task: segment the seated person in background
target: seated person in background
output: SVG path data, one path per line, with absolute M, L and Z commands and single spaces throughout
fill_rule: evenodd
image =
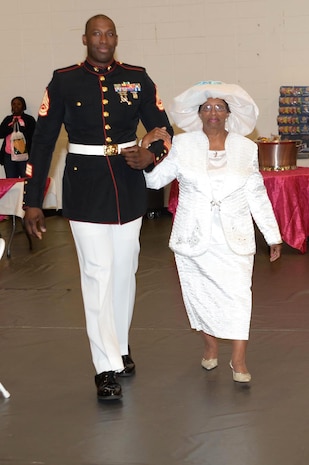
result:
M 26 110 L 26 103 L 24 97 L 17 96 L 11 100 L 11 106 L 12 114 L 5 117 L 0 126 L 0 138 L 4 138 L 0 153 L 0 162 L 4 167 L 6 178 L 14 178 L 25 177 L 26 161 L 11 161 L 11 135 L 13 131 L 14 122 L 19 122 L 19 129 L 24 135 L 28 152 L 30 154 L 32 138 L 36 123 L 35 118 L 23 112 Z

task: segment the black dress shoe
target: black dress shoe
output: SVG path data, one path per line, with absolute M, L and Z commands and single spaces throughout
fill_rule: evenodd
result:
M 97 387 L 97 396 L 99 400 L 119 400 L 122 396 L 122 390 L 120 384 L 116 380 L 115 371 L 106 371 L 108 372 L 103 372 L 99 374 L 95 375 L 95 383 Z
M 124 366 L 124 370 L 118 373 L 118 376 L 123 377 L 129 377 L 135 374 L 135 364 L 131 357 L 130 345 L 128 348 L 128 355 L 123 355 L 122 358 Z

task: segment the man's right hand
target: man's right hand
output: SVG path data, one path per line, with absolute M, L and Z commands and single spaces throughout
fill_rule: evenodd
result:
M 24 221 L 25 227 L 29 235 L 32 236 L 39 238 L 37 239 L 42 239 L 42 232 L 46 232 L 45 219 L 44 215 L 41 209 L 39 208 L 33 207 L 29 207 L 25 210 L 25 214 Z

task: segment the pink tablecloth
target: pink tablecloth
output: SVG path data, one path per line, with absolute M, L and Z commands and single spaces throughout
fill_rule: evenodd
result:
M 279 171 L 262 171 L 262 176 L 278 222 L 283 240 L 289 245 L 303 253 L 307 251 L 307 239 L 309 236 L 309 168 L 299 167 L 295 170 Z M 174 215 L 176 211 L 178 200 L 178 182 L 174 180 L 171 186 L 168 210 Z
M 25 178 L 3 178 L 1 179 L 0 180 L 0 198 L 2 198 L 9 190 L 13 186 L 18 182 L 24 182 Z M 45 196 L 50 184 L 51 179 L 49 176 L 46 181 L 44 196 Z
M 25 179 L 23 178 L 0 178 L 0 199 L 5 198 L 1 201 L 0 210 L 0 221 L 6 218 L 8 214 L 13 215 L 18 215 L 19 211 L 22 210 L 23 184 L 18 191 L 17 196 L 12 197 L 8 203 L 3 210 L 2 211 L 3 206 L 3 202 L 6 203 L 5 200 L 7 199 L 6 194 L 10 195 L 13 190 L 14 186 L 18 183 L 24 183 Z M 44 196 L 45 197 L 51 184 L 52 178 L 48 177 L 46 181 Z M 8 209 L 12 210 L 9 214 Z M 16 201 L 19 204 L 16 207 Z M 52 202 L 53 208 L 54 206 L 54 202 Z M 12 203 L 15 205 L 13 209 Z
M 1 179 L 0 186 L 0 198 L 2 198 L 8 191 L 16 182 L 24 182 L 24 179 L 22 178 L 3 178 L 5 179 Z
M 0 180 L 0 198 L 2 198 L 17 182 L 24 182 L 24 179 L 22 178 L 5 178 Z M 1 221 L 7 217 L 7 215 L 1 215 L 0 213 L 0 221 Z
M 274 211 L 278 222 L 283 240 L 290 246 L 299 250 L 304 254 L 307 249 L 307 239 L 309 235 L 309 168 L 299 167 L 295 170 L 291 170 L 275 172 L 263 171 L 262 173 L 267 191 L 273 206 Z

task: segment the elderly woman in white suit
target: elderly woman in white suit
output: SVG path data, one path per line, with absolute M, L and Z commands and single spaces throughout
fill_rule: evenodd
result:
M 175 123 L 186 132 L 174 137 L 169 155 L 151 172 L 145 173 L 148 188 L 158 189 L 176 179 L 179 183 L 179 194 L 178 205 L 173 224 L 169 245 L 174 252 L 186 311 L 192 328 L 203 333 L 204 349 L 201 364 L 207 371 L 218 367 L 218 338 L 232 340 L 232 352 L 230 362 L 234 381 L 248 383 L 252 379 L 246 364 L 246 351 L 250 325 L 252 304 L 251 288 L 254 256 L 256 249 L 253 219 L 270 247 L 270 262 L 279 259 L 281 252 L 281 235 L 258 167 L 257 144 L 245 137 L 254 130 L 258 114 L 258 108 L 250 96 L 238 85 L 209 81 L 197 84 L 174 99 L 170 111 Z M 158 128 L 143 138 L 142 145 L 146 146 L 156 138 L 169 140 L 164 128 Z

